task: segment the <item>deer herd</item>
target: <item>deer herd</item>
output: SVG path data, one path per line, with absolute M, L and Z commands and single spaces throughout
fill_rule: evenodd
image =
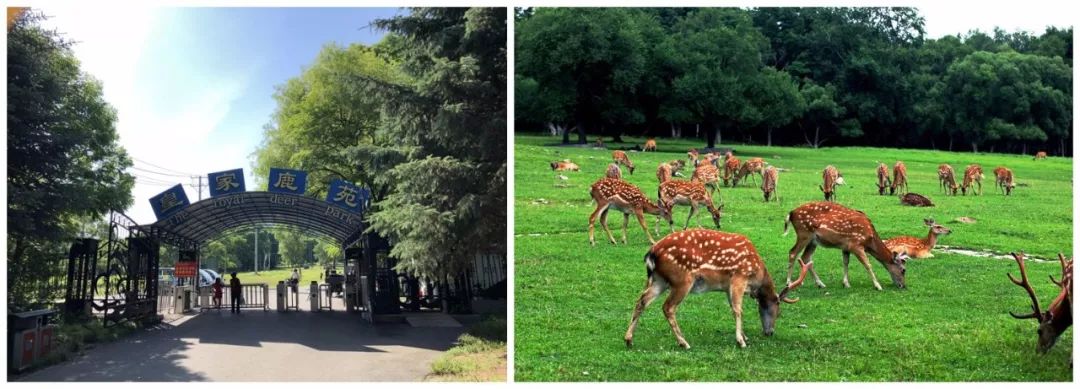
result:
M 777 200 L 778 169 L 761 158 L 749 158 L 743 162 L 730 151 L 703 153 L 691 148 L 687 153 L 687 163 L 680 159 L 659 164 L 656 175 L 659 185 L 655 203 L 636 186 L 622 179 L 622 166 L 632 174 L 635 168 L 626 152 L 615 150 L 605 175 L 591 186 L 590 194 L 596 206 L 589 218 L 588 232 L 590 244 L 595 245 L 594 228 L 598 219 L 611 244 L 617 243 L 606 223 L 608 211 L 614 209 L 623 214 L 622 242 L 626 244 L 630 214 L 634 215 L 652 246 L 645 255 L 646 284 L 635 307 L 624 340 L 630 348 L 641 313 L 663 292 L 671 290 L 663 305 L 663 311 L 680 347 L 690 348 L 676 321 L 676 309 L 688 294 L 726 290 L 735 320 L 735 339 L 738 347 L 746 347 L 747 341 L 742 324 L 742 299 L 746 294 L 757 301 L 764 335 L 772 336 L 780 310 L 780 302 L 796 303 L 787 295 L 801 285 L 809 271 L 819 289 L 826 286 L 812 266 L 817 246 L 839 249 L 842 253 L 843 285 L 850 288 L 848 269 L 852 254 L 867 271 L 875 289 L 882 290 L 868 258 L 873 258 L 887 270 L 894 285 L 900 289 L 906 288 L 906 265 L 909 258 L 930 258 L 938 239 L 952 231 L 930 219 L 922 220 L 929 230 L 924 238 L 903 235 L 883 240 L 866 213 L 836 203 L 836 188 L 845 184 L 843 176 L 835 166 L 826 166 L 822 172 L 821 190 L 825 200 L 801 205 L 788 213 L 784 220 L 783 235 L 792 227 L 796 234 L 794 245 L 789 251 L 786 285 L 778 291 L 753 243 L 744 235 L 702 228 L 700 207 L 704 206 L 717 229 L 721 229 L 725 203 L 713 200 L 721 185 L 734 187 L 757 174 L 760 178 L 764 201 Z M 1045 353 L 1065 329 L 1071 325 L 1071 295 L 1072 261 L 1059 254 L 1062 270 L 1062 281 L 1050 280 L 1062 290 L 1048 309 L 1042 311 L 1027 276 L 1023 253 L 1013 255 L 1020 268 L 1021 280 L 1008 276 L 1016 284 L 1023 287 L 1031 297 L 1033 313 L 1013 317 L 1038 319 L 1038 352 Z M 934 205 L 924 196 L 908 192 L 907 167 L 898 160 L 891 168 L 878 161 L 876 172 L 878 194 L 901 195 L 904 204 L 922 206 Z M 942 163 L 938 168 L 939 188 L 947 195 L 967 194 L 982 195 L 982 167 L 976 163 L 966 166 L 959 186 L 952 166 Z M 1004 195 L 1010 195 L 1015 186 L 1013 172 L 1003 165 L 994 169 L 996 185 Z M 656 215 L 655 232 L 660 235 L 660 219 L 668 221 L 671 233 L 656 242 L 647 225 L 644 214 Z M 675 230 L 672 212 L 676 205 L 688 206 L 690 210 L 681 232 Z M 550 163 L 553 171 L 579 171 L 579 166 L 567 160 Z M 685 166 L 693 169 L 689 180 L 675 178 Z M 650 138 L 642 150 L 656 151 L 656 141 Z M 800 265 L 799 277 L 791 279 L 796 259 Z M 698 228 L 689 228 L 696 213 Z M 1046 158 L 1041 151 L 1035 159 Z

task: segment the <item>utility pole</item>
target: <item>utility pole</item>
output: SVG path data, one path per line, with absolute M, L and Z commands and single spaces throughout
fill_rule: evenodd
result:
M 190 176 L 190 178 L 196 183 L 192 185 L 192 186 L 198 190 L 198 198 L 201 202 L 202 198 L 203 190 L 203 176 Z
M 258 255 L 258 228 L 256 225 L 255 230 L 255 237 L 254 242 L 255 242 L 253 262 L 254 262 L 255 270 L 255 274 L 258 275 L 258 266 L 260 259 Z

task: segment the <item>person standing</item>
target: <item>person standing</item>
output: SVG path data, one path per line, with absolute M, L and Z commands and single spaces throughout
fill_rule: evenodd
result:
M 231 277 L 230 283 L 231 311 L 237 314 L 240 314 L 240 307 L 242 296 L 242 286 L 240 281 L 237 277 L 237 273 L 235 272 L 230 273 Z
M 213 298 L 214 304 L 216 309 L 220 309 L 222 304 L 222 300 L 223 290 L 224 285 L 222 280 L 219 276 L 215 281 L 212 286 L 213 292 Z

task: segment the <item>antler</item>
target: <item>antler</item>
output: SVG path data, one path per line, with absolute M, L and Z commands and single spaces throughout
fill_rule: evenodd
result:
M 1010 273 L 1006 274 L 1013 283 L 1024 288 L 1029 295 L 1032 301 L 1032 305 L 1033 313 L 1021 315 L 1009 312 L 1012 317 L 1019 319 L 1024 319 L 1035 318 L 1042 322 L 1042 316 L 1040 311 L 1038 299 L 1029 282 L 1026 273 L 1026 268 L 1024 262 L 1024 255 L 1022 251 L 1021 253 L 1010 253 L 1015 259 L 1019 266 L 1021 277 L 1021 281 L 1016 280 Z
M 791 299 L 786 297 L 788 293 L 799 287 L 803 282 L 808 271 L 812 265 L 813 261 L 802 263 L 802 260 L 800 258 L 801 268 L 800 275 L 798 279 L 784 287 L 779 294 L 779 299 L 784 302 L 793 304 L 799 301 L 799 298 Z
M 1059 252 L 1058 257 L 1062 270 L 1062 275 L 1063 280 L 1066 272 L 1066 261 L 1064 255 Z M 1062 282 L 1055 280 L 1052 274 L 1049 277 L 1051 282 L 1056 285 L 1060 287 L 1064 286 Z

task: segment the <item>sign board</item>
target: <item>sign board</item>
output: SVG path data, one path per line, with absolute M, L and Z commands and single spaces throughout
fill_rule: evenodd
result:
M 331 182 L 326 201 L 330 203 L 357 213 L 362 212 L 370 195 L 366 188 L 362 188 L 341 179 L 336 179 Z
M 197 272 L 198 264 L 196 257 L 196 252 L 193 250 L 180 250 L 178 259 L 176 263 L 174 274 L 175 277 L 195 277 Z
M 208 182 L 210 189 L 210 193 L 212 197 L 228 194 L 242 192 L 246 191 L 243 169 L 235 169 L 208 174 Z
M 182 185 L 179 184 L 151 198 L 150 201 L 152 208 L 158 220 L 166 218 L 190 204 Z
M 270 192 L 295 194 L 300 195 L 305 192 L 306 186 L 307 172 L 299 170 L 284 169 L 276 168 L 271 168 L 268 183 L 268 191 Z

